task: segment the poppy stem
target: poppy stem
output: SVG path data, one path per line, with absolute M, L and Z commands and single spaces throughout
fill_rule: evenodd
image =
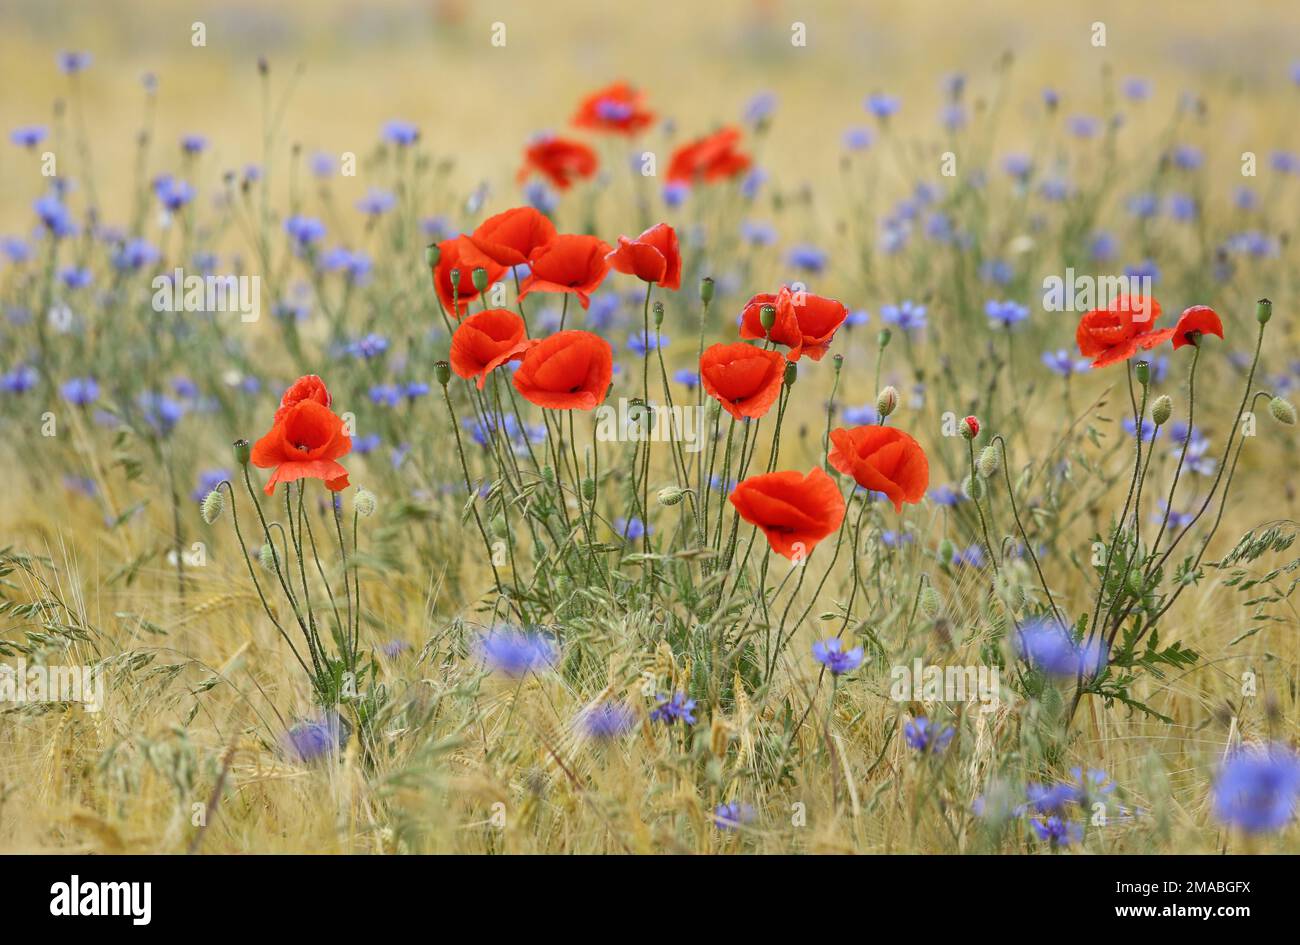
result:
M 1153 560 L 1158 551 L 1160 542 L 1163 538 L 1172 512 L 1175 493 L 1181 474 L 1192 437 L 1195 401 L 1195 377 L 1201 346 L 1197 343 L 1188 375 L 1188 414 L 1186 434 L 1180 453 L 1178 462 L 1166 501 L 1166 508 L 1155 540 L 1150 550 Z M 1147 570 L 1145 577 L 1149 579 L 1153 571 Z

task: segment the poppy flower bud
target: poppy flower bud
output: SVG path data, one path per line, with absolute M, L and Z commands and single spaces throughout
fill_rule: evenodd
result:
M 436 268 L 439 263 L 441 256 L 441 249 L 437 243 L 431 243 L 426 246 L 425 252 L 426 264 L 430 268 Z
M 977 501 L 982 497 L 983 491 L 981 480 L 973 475 L 968 475 L 963 482 L 962 491 L 967 497 Z
M 584 500 L 589 501 L 595 500 L 596 492 L 596 483 L 594 479 L 590 477 L 585 477 L 581 483 L 581 493 Z
M 222 513 L 224 506 L 224 498 L 219 487 L 209 492 L 202 501 L 201 508 L 201 515 L 206 524 L 211 525 Z
M 1155 400 L 1152 406 L 1151 414 L 1153 422 L 1158 426 L 1162 425 L 1168 421 L 1172 413 L 1172 403 L 1171 398 L 1167 395 L 1162 395 Z
M 949 538 L 944 538 L 940 543 L 938 549 L 938 557 L 941 563 L 945 565 L 950 565 L 954 559 L 955 553 L 955 547 L 953 542 Z
M 664 307 L 662 301 L 657 301 L 652 305 L 653 325 L 657 328 L 662 325 L 664 317 Z
M 899 397 L 897 389 L 890 384 L 880 390 L 876 403 L 877 411 L 881 417 L 887 417 L 895 411 L 898 405 Z
M 657 495 L 658 502 L 662 505 L 667 506 L 674 506 L 680 503 L 685 495 L 685 491 L 677 487 L 669 486 L 660 490 Z
M 927 584 L 921 593 L 920 600 L 920 605 L 924 613 L 931 619 L 937 618 L 942 609 L 942 599 L 938 591 L 932 586 Z
M 892 331 L 888 328 L 883 328 L 878 334 L 877 338 L 879 347 L 883 349 L 887 347 L 892 337 Z
M 1256 314 L 1257 321 L 1262 325 L 1267 324 L 1271 317 L 1271 301 L 1266 298 L 1258 300 Z
M 1144 360 L 1140 360 L 1135 363 L 1135 375 L 1140 384 L 1145 387 L 1149 384 L 1150 376 L 1150 365 L 1148 361 Z
M 276 564 L 274 551 L 269 543 L 264 543 L 259 550 L 259 562 L 264 569 L 273 574 L 276 572 Z
M 999 452 L 995 446 L 989 445 L 981 452 L 977 462 L 977 466 L 980 473 L 986 480 L 992 478 L 1001 468 Z
M 774 305 L 766 304 L 760 308 L 760 323 L 765 333 L 770 331 L 775 324 L 776 314 L 776 309 Z
M 451 373 L 450 362 L 443 360 L 435 362 L 434 369 L 435 378 L 440 385 L 445 388 L 448 384 L 450 379 Z
M 712 277 L 706 277 L 702 279 L 700 287 L 700 298 L 703 303 L 708 304 L 713 299 L 715 286 Z
M 482 267 L 477 267 L 472 270 L 471 277 L 474 288 L 481 293 L 485 291 L 489 283 L 488 275 L 486 269 Z
M 960 428 L 960 433 L 962 437 L 968 440 L 972 440 L 979 434 L 980 426 L 978 419 L 973 416 L 967 416 L 961 421 Z
M 1295 407 L 1288 401 L 1280 397 L 1275 397 L 1270 401 L 1269 409 L 1274 419 L 1281 423 L 1288 425 L 1294 425 L 1297 419 Z
M 233 445 L 236 460 L 242 466 L 247 466 L 250 460 L 251 452 L 251 447 L 247 439 L 238 439 Z
M 368 517 L 372 515 L 376 508 L 376 498 L 373 493 L 363 488 L 358 490 L 355 495 L 353 503 L 355 512 L 363 517 Z
M 783 382 L 787 388 L 793 386 L 797 378 L 797 364 L 794 362 L 789 362 L 785 365 Z

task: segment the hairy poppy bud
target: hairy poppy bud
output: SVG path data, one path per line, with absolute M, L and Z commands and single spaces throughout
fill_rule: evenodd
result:
M 712 299 L 714 295 L 714 280 L 710 277 L 706 277 L 702 279 L 700 286 L 700 295 L 701 301 L 707 305 Z
M 770 332 L 775 323 L 776 313 L 776 307 L 770 304 L 766 304 L 760 307 L 760 324 L 765 332 Z
M 950 565 L 954 559 L 955 553 L 955 547 L 953 542 L 949 538 L 944 538 L 940 543 L 938 549 L 938 557 L 941 563 L 945 565 Z
M 1172 403 L 1171 398 L 1167 395 L 1162 395 L 1153 402 L 1151 413 L 1152 419 L 1157 426 L 1162 425 L 1168 421 L 1172 413 Z
M 1267 324 L 1271 317 L 1271 301 L 1266 298 L 1257 301 L 1256 317 L 1260 325 Z
M 924 613 L 931 619 L 937 618 L 942 609 L 942 599 L 938 591 L 932 586 L 927 584 L 920 594 L 920 606 Z
M 353 503 L 355 512 L 363 517 L 368 517 L 373 514 L 376 508 L 376 498 L 373 493 L 363 488 L 356 492 Z
M 995 446 L 990 445 L 985 447 L 978 457 L 977 465 L 980 473 L 986 479 L 992 478 L 1001 469 L 1000 454 Z
M 1149 384 L 1150 378 L 1150 363 L 1145 360 L 1140 360 L 1135 363 L 1135 375 L 1140 384 L 1145 387 Z
M 264 569 L 273 574 L 276 572 L 276 557 L 273 548 L 269 543 L 264 543 L 259 550 L 259 562 Z
M 979 434 L 980 426 L 978 419 L 973 416 L 967 416 L 962 420 L 959 428 L 961 436 L 968 440 L 972 440 Z
M 657 301 L 652 305 L 653 325 L 657 328 L 662 325 L 664 318 L 664 307 L 662 301 Z
M 205 523 L 211 525 L 222 513 L 224 506 L 224 497 L 219 487 L 209 492 L 202 501 L 201 508 L 201 514 Z
M 973 475 L 969 475 L 964 479 L 962 489 L 964 493 L 967 497 L 977 501 L 982 497 L 983 491 L 981 480 Z
M 1295 407 L 1288 401 L 1280 397 L 1275 397 L 1270 401 L 1269 409 L 1274 419 L 1281 423 L 1289 425 L 1294 425 L 1297 419 Z
M 247 466 L 250 460 L 251 452 L 251 447 L 249 443 L 246 439 L 239 439 L 233 443 L 234 452 L 237 462 L 242 466 Z
M 669 486 L 660 490 L 657 495 L 658 502 L 662 505 L 667 506 L 674 506 L 680 503 L 685 495 L 685 491 L 677 487 Z
M 434 268 L 438 265 L 441 255 L 440 247 L 435 243 L 431 243 L 426 246 L 425 253 L 426 263 L 430 268 Z
M 486 269 L 482 267 L 477 267 L 472 270 L 471 277 L 474 288 L 480 293 L 485 291 L 489 284 L 488 275 Z
M 435 362 L 434 369 L 435 378 L 440 385 L 445 388 L 449 382 L 451 374 L 450 362 L 443 360 Z
M 787 362 L 784 371 L 783 381 L 786 387 L 790 387 L 796 382 L 798 371 L 796 362 Z
M 891 385 L 888 385 L 880 390 L 876 403 L 877 411 L 881 417 L 887 417 L 895 411 L 898 405 L 899 398 L 899 394 L 896 388 Z

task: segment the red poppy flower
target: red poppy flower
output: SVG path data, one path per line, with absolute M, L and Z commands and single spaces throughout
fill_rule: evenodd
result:
M 520 358 L 532 343 L 526 336 L 526 328 L 522 318 L 510 311 L 498 308 L 485 310 L 470 316 L 462 321 L 453 334 L 449 359 L 452 370 L 463 379 L 477 377 L 477 387 L 482 390 L 488 373 L 506 362 Z
M 472 267 L 481 266 L 485 268 L 494 265 L 512 267 L 525 264 L 532 253 L 556 238 L 556 228 L 548 218 L 532 207 L 517 207 L 485 219 L 461 244 L 463 263 Z
M 465 236 L 444 241 L 438 244 L 440 252 L 439 262 L 433 271 L 435 289 L 445 309 L 459 319 L 468 311 L 469 303 L 480 295 L 473 282 L 473 270 L 480 267 L 485 269 L 489 285 L 500 280 L 505 275 L 506 267 L 482 257 Z M 459 276 L 453 292 L 452 270 L 458 270 Z M 478 256 L 477 263 L 467 259 L 467 255 Z
M 645 231 L 634 239 L 619 236 L 618 247 L 606 257 L 614 270 L 636 276 L 644 281 L 658 284 L 666 289 L 679 290 L 681 282 L 681 260 L 677 236 L 673 228 L 662 222 Z
M 761 310 L 766 305 L 773 305 L 777 313 L 769 336 L 773 342 L 791 348 L 786 357 L 795 362 L 804 353 L 815 361 L 819 361 L 827 351 L 835 333 L 848 316 L 847 308 L 840 302 L 801 291 L 796 293 L 784 285 L 777 294 L 761 293 L 754 296 L 747 304 L 742 314 L 740 337 L 746 339 L 763 339 L 769 337 L 761 323 Z
M 918 503 L 924 495 L 929 483 L 928 458 L 916 440 L 903 431 L 891 427 L 873 425 L 832 430 L 830 435 L 831 447 L 828 457 L 829 465 L 850 476 L 863 488 L 884 493 L 900 513 L 903 502 Z
M 804 559 L 819 542 L 838 529 L 845 515 L 845 504 L 833 479 L 818 466 L 805 476 L 795 471 L 785 471 L 752 476 L 739 483 L 728 498 L 744 520 L 758 527 L 767 537 L 772 550 L 792 560 L 798 555 Z
M 1193 344 L 1192 334 L 1197 332 L 1201 335 L 1212 334 L 1223 340 L 1223 328 L 1220 317 L 1212 308 L 1202 305 L 1188 307 L 1181 315 L 1173 331 L 1173 348 L 1177 349 L 1188 344 Z
M 570 330 L 557 333 L 529 347 L 513 377 L 516 389 L 532 403 L 545 408 L 591 410 L 604 399 L 612 380 L 612 350 L 608 342 L 587 331 Z
M 331 402 L 331 397 L 322 379 L 316 375 L 304 375 L 298 379 L 285 390 L 274 418 L 275 423 L 295 404 L 307 400 L 314 401 L 328 408 Z
M 609 263 L 606 258 L 611 250 L 608 244 L 593 236 L 562 234 L 546 245 L 537 249 L 529 259 L 530 273 L 521 286 L 519 298 L 523 299 L 532 292 L 573 292 L 585 310 L 589 306 L 589 295 L 599 286 L 609 272 Z
M 653 123 L 655 114 L 642 106 L 643 94 L 625 82 L 617 82 L 587 96 L 580 104 L 572 120 L 573 126 L 597 130 L 632 135 Z
M 668 183 L 693 184 L 700 181 L 709 182 L 738 175 L 750 167 L 751 161 L 749 156 L 734 149 L 741 135 L 739 129 L 728 127 L 713 134 L 688 143 L 677 149 L 671 156 L 667 176 Z
M 727 344 L 714 344 L 704 352 L 700 362 L 701 383 L 705 392 L 719 401 L 723 408 L 737 419 L 761 417 L 766 414 L 778 396 L 784 379 L 785 359 L 776 351 L 762 349 L 743 342 Z
M 275 422 L 270 432 L 256 442 L 251 450 L 251 463 L 260 468 L 275 468 L 264 490 L 270 496 L 278 483 L 310 478 L 321 479 L 330 490 L 338 491 L 349 486 L 347 470 L 336 460 L 351 450 L 351 439 L 344 431 L 342 419 L 316 400 L 302 400 L 288 407 Z
M 1154 298 L 1148 299 L 1141 296 L 1120 296 L 1105 309 L 1092 310 L 1081 318 L 1076 331 L 1076 341 L 1082 356 L 1094 358 L 1092 367 L 1097 368 L 1131 358 L 1140 349 L 1151 349 L 1172 337 L 1174 329 L 1155 330 L 1153 326 L 1161 313 L 1160 305 Z
M 521 184 L 533 172 L 539 173 L 560 191 L 568 190 L 575 179 L 587 179 L 595 174 L 598 164 L 596 153 L 587 145 L 574 141 L 557 137 L 548 137 L 535 140 L 525 149 L 525 161 L 516 177 Z

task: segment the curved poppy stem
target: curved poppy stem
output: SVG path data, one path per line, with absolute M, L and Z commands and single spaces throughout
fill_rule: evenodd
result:
M 1196 346 L 1188 377 L 1188 409 L 1186 435 L 1180 453 L 1178 462 L 1166 501 L 1166 508 L 1155 540 L 1151 548 L 1153 560 L 1157 553 L 1171 516 L 1176 489 L 1182 472 L 1192 436 L 1195 402 L 1195 376 L 1201 350 L 1199 342 Z M 1153 572 L 1149 569 L 1144 576 L 1149 579 Z

